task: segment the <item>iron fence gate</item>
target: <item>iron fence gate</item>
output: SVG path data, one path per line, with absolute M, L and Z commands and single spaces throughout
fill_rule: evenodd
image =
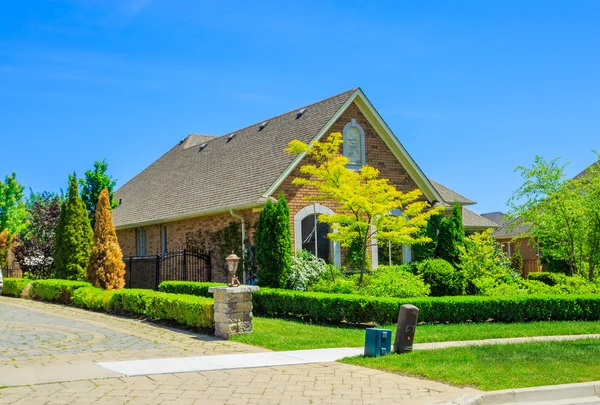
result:
M 196 249 L 169 250 L 153 256 L 130 256 L 125 258 L 126 270 L 125 279 L 127 288 L 136 288 L 157 289 L 159 284 L 164 281 L 184 281 L 207 282 L 211 281 L 211 260 L 210 253 L 203 253 Z

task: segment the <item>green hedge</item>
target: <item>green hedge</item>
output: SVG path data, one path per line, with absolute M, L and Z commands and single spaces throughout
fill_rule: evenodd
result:
M 145 316 L 153 320 L 171 320 L 192 327 L 214 329 L 214 301 L 207 298 L 178 294 L 172 294 L 147 290 L 126 289 L 115 291 L 108 291 L 92 287 L 87 287 L 76 290 L 73 296 L 73 304 L 83 308 L 115 313 L 137 314 Z
M 554 295 L 500 296 L 495 297 L 479 296 L 429 297 L 399 299 L 391 298 L 378 298 L 347 294 L 335 294 L 262 288 L 253 297 L 253 312 L 257 315 L 281 317 L 286 316 L 300 317 L 319 322 L 339 322 L 359 323 L 376 322 L 382 324 L 396 323 L 400 305 L 413 304 L 420 309 L 419 320 L 430 323 L 435 322 L 443 323 L 482 322 L 491 319 L 497 322 L 511 322 L 561 320 L 600 320 L 600 295 Z M 177 292 L 196 291 L 200 296 L 205 294 L 207 283 L 177 282 Z M 163 291 L 171 290 L 162 282 L 161 286 Z M 202 284 L 195 288 L 194 284 Z M 181 284 L 188 284 L 187 288 Z
M 224 283 L 196 282 L 170 281 L 161 282 L 158 288 L 158 291 L 168 293 L 183 294 L 194 295 L 196 296 L 212 298 L 212 294 L 208 293 L 208 288 L 228 285 Z
M 30 298 L 38 300 L 63 303 L 67 304 L 71 303 L 73 293 L 78 289 L 91 286 L 92 285 L 86 282 L 64 280 L 52 279 L 47 280 L 39 280 L 31 281 L 31 290 L 29 294 Z
M 3 284 L 2 295 L 7 295 L 11 296 L 20 297 L 23 291 L 27 285 L 31 283 L 31 280 L 22 279 L 18 278 L 3 278 Z
M 377 298 L 340 294 L 312 293 L 263 289 L 253 296 L 254 311 L 257 315 L 278 316 L 300 316 L 318 321 L 359 323 L 374 322 L 384 324 L 397 322 L 399 307 L 404 304 L 414 304 L 420 309 L 419 320 L 426 322 L 442 322 L 458 323 L 470 321 L 481 322 L 491 319 L 497 322 L 513 322 L 559 320 L 600 320 L 600 295 L 557 295 L 484 297 L 480 296 L 442 297 L 398 299 Z
M 192 327 L 207 329 L 214 329 L 214 303 L 212 299 L 180 294 L 171 294 L 149 290 L 135 289 L 125 289 L 114 291 L 109 291 L 96 288 L 85 282 L 62 280 L 31 280 L 6 278 L 4 282 L 3 295 L 9 295 L 20 297 L 25 287 L 31 284 L 28 296 L 33 299 L 70 304 L 83 308 L 114 313 L 134 314 L 143 315 L 152 320 L 168 320 Z

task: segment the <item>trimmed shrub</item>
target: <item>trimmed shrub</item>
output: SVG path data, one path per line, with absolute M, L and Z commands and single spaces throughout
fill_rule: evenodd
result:
M 142 315 L 152 320 L 168 320 L 192 327 L 208 329 L 214 328 L 214 301 L 210 299 L 188 295 L 163 293 L 149 290 L 126 290 L 108 291 L 92 287 L 88 287 L 75 290 L 73 297 L 73 304 L 82 308 L 115 313 L 133 314 Z
M 432 296 L 451 296 L 464 294 L 465 290 L 465 280 L 463 274 L 455 268 L 448 262 L 442 259 L 429 259 L 417 264 L 416 267 L 418 273 L 426 284 L 430 285 Z
M 3 284 L 2 295 L 9 296 L 20 297 L 23 291 L 27 285 L 31 283 L 31 280 L 26 279 L 14 278 L 3 278 Z
M 567 277 L 563 274 L 547 272 L 536 272 L 534 273 L 529 273 L 528 278 L 529 280 L 533 280 L 541 282 L 549 286 L 554 286 L 561 283 L 561 281 Z
M 55 280 L 52 279 L 48 280 L 36 280 L 31 282 L 30 298 L 38 300 L 56 302 L 68 304 L 71 303 L 73 292 L 80 288 L 88 287 L 91 285 L 86 282 L 63 280 Z
M 212 294 L 208 293 L 208 288 L 213 287 L 225 286 L 228 284 L 222 283 L 200 282 L 169 281 L 164 281 L 158 286 L 158 291 L 168 293 L 181 294 L 185 294 L 203 297 L 211 298 Z
M 374 297 L 392 297 L 399 298 L 428 296 L 430 292 L 429 286 L 425 284 L 422 278 L 407 271 L 405 266 L 380 266 L 370 274 L 372 275 L 365 278 L 364 287 L 362 287 L 361 292 Z
M 272 316 L 287 316 L 300 317 L 314 321 L 338 323 L 342 322 L 357 323 L 376 322 L 382 324 L 396 323 L 398 315 L 399 307 L 404 304 L 414 304 L 420 309 L 419 320 L 430 323 L 441 322 L 459 323 L 468 321 L 483 322 L 492 319 L 497 322 L 513 322 L 563 320 L 600 320 L 600 297 L 596 295 L 551 295 L 482 297 L 475 296 L 416 298 L 407 299 L 373 298 L 364 296 L 340 294 L 331 294 L 269 289 L 265 288 L 252 295 L 255 315 Z
M 334 281 L 330 279 L 321 279 L 316 283 L 309 287 L 309 291 L 339 294 L 357 294 L 359 289 L 358 284 L 359 275 L 355 275 L 348 277 L 344 277 L 338 276 Z

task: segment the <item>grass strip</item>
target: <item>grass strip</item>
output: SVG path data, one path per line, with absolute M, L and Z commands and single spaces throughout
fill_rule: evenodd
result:
M 461 347 L 427 351 L 415 351 L 411 353 L 399 355 L 390 355 L 378 358 L 355 357 L 343 359 L 343 363 L 435 380 L 459 386 L 471 386 L 485 391 L 595 381 L 600 374 L 600 340 L 596 339 L 556 342 L 542 342 L 519 344 Z
M 320 325 L 305 323 L 300 321 L 258 317 L 253 318 L 253 333 L 244 335 L 233 336 L 232 340 L 279 351 L 342 347 L 359 347 L 364 345 L 365 332 L 364 328 Z M 417 326 L 415 343 L 474 340 L 497 338 L 568 335 L 600 333 L 600 321 L 549 321 L 547 322 L 513 323 L 476 323 L 454 324 L 433 324 Z M 395 325 L 388 325 L 382 327 L 395 332 Z

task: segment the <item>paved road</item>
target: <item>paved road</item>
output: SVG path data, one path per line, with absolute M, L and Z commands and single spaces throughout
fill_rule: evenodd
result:
M 108 404 L 112 405 L 127 404 L 185 405 L 190 404 L 381 404 L 396 403 L 417 405 L 451 399 L 472 391 L 436 383 L 338 363 L 323 363 L 303 365 L 128 377 L 93 378 L 86 375 L 91 369 L 100 368 L 95 362 L 259 352 L 267 350 L 131 319 L 27 300 L 0 297 L 0 386 L 7 385 L 4 381 L 22 380 L 20 386 L 0 389 L 0 404 Z M 59 382 L 43 384 L 30 383 L 29 378 L 37 379 L 49 370 Z

